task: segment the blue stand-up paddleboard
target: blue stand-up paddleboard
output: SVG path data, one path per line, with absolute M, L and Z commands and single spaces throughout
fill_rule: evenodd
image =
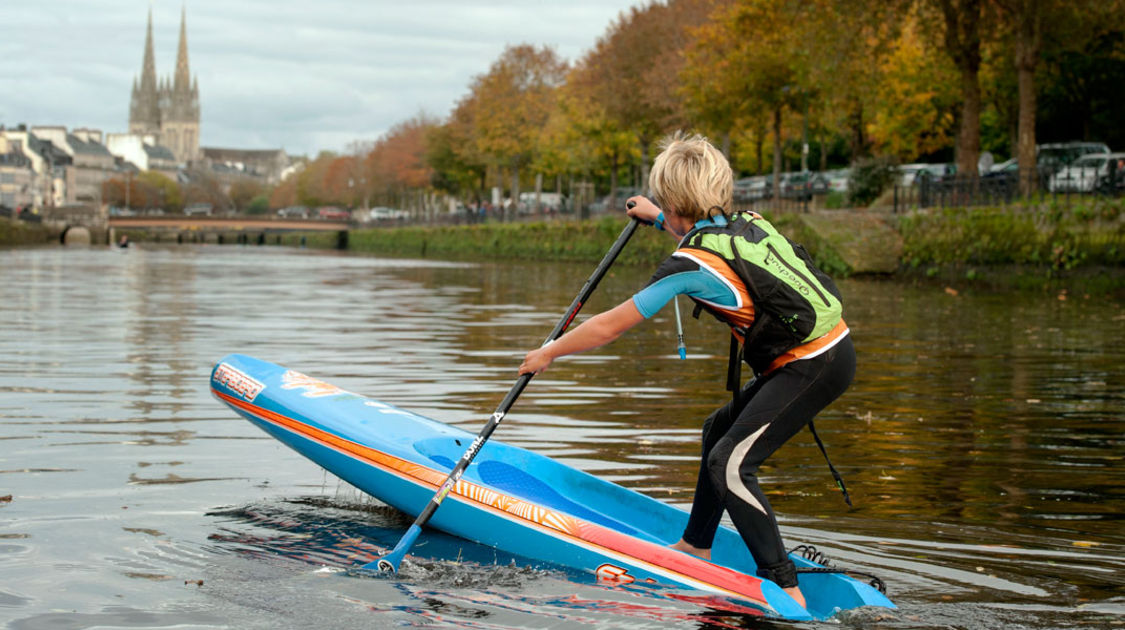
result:
M 717 596 L 762 615 L 799 620 L 824 619 L 840 611 L 863 606 L 893 607 L 892 602 L 872 586 L 841 573 L 799 573 L 799 580 L 808 608 L 801 607 L 775 583 L 755 577 L 755 563 L 735 530 L 720 526 L 709 562 L 669 548 L 681 535 L 688 516 L 685 511 L 519 447 L 488 440 L 430 520 L 427 526 L 513 554 L 588 572 L 601 579 L 621 583 L 655 583 Z M 293 370 L 236 353 L 223 358 L 212 370 L 210 387 L 213 395 L 275 438 L 357 488 L 412 516 L 421 513 L 475 437 L 461 429 L 352 393 Z M 799 569 L 819 566 L 801 557 L 793 556 Z

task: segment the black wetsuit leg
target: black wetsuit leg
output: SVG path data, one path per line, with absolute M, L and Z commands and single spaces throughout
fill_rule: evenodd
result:
M 741 408 L 732 411 L 732 403 L 728 403 L 708 417 L 704 425 L 703 454 L 693 507 L 683 537 L 686 542 L 701 549 L 710 547 L 725 507 L 760 569 L 789 564 L 772 508 L 758 484 L 756 473 L 763 462 L 849 387 L 855 375 L 855 351 L 849 336 L 827 351 L 814 358 L 793 361 L 765 377 L 757 379 L 744 389 L 739 399 Z

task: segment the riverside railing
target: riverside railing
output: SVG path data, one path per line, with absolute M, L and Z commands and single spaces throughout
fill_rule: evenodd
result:
M 896 185 L 894 189 L 894 212 L 916 209 L 996 205 L 1005 205 L 1015 203 L 1055 203 L 1066 207 L 1078 203 L 1084 203 L 1101 198 L 1117 198 L 1125 195 L 1125 160 L 1114 160 L 1100 167 L 1066 167 L 1057 171 L 1036 171 L 1022 177 L 1016 172 L 981 176 L 977 178 L 958 177 L 939 180 L 921 178 L 910 186 Z

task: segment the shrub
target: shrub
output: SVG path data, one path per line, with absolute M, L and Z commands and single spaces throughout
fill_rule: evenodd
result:
M 878 198 L 882 193 L 893 185 L 897 176 L 897 171 L 893 162 L 888 158 L 874 158 L 858 161 L 853 165 L 848 187 L 848 204 L 853 207 L 866 207 Z

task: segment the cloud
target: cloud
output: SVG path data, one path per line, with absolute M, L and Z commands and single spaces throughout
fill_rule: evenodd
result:
M 203 145 L 249 148 L 283 147 L 292 154 L 343 149 L 351 140 L 373 140 L 395 124 L 423 112 L 443 118 L 466 93 L 474 76 L 484 73 L 507 45 L 523 43 L 552 46 L 565 59 L 575 61 L 591 48 L 618 14 L 637 1 L 617 0 L 447 2 L 427 0 L 306 2 L 291 0 L 193 0 L 186 3 L 190 66 L 199 83 L 202 109 L 201 132 Z M 0 123 L 60 124 L 120 131 L 127 127 L 129 91 L 141 68 L 148 3 L 131 0 L 39 0 L 5 7 L 7 27 L 0 45 Z M 172 76 L 180 27 L 181 3 L 152 3 L 157 75 Z

